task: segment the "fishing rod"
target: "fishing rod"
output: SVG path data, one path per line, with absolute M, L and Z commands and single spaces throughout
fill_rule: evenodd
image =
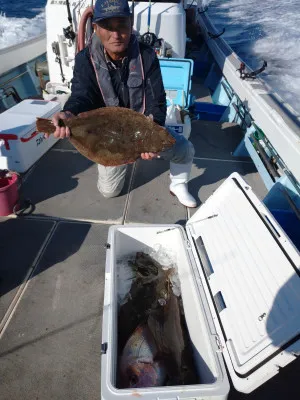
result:
M 63 28 L 63 32 L 66 39 L 69 39 L 73 44 L 76 36 L 76 35 L 73 29 L 73 24 L 71 12 L 69 0 L 66 0 L 66 4 L 68 16 L 68 20 L 70 25 L 66 28 Z
M 155 34 L 151 32 L 150 33 L 151 16 L 151 12 L 152 2 L 153 1 L 149 0 L 148 9 L 148 16 L 147 23 L 148 27 L 147 28 L 147 32 L 142 35 L 141 38 L 142 41 L 150 46 L 154 46 L 155 43 L 159 40 Z
M 152 4 L 151 0 L 149 0 L 148 11 L 148 34 L 150 31 L 151 15 L 151 8 Z

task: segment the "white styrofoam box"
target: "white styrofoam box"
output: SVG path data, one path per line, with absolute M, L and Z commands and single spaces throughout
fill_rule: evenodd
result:
M 249 186 L 237 173 L 233 173 L 201 207 L 188 222 L 185 229 L 178 225 L 132 225 L 111 227 L 108 234 L 109 247 L 107 251 L 103 316 L 102 343 L 107 345 L 101 361 L 101 397 L 106 400 L 123 399 L 136 396 L 146 399 L 185 399 L 190 398 L 213 399 L 226 399 L 229 389 L 225 362 L 235 388 L 241 392 L 249 393 L 278 373 L 280 369 L 295 360 L 300 352 L 300 299 L 300 254 L 266 207 L 260 201 Z M 116 261 L 136 251 L 152 251 L 157 243 L 170 250 L 176 257 L 187 326 L 194 349 L 195 360 L 200 384 L 190 386 L 129 389 L 116 389 L 117 341 L 117 292 Z
M 36 117 L 51 118 L 52 115 L 61 110 L 60 102 L 39 100 L 25 100 L 1 114 L 0 115 L 0 169 L 9 169 L 21 173 L 25 172 L 47 151 L 53 146 L 57 140 L 52 134 L 48 139 L 44 138 L 44 134 L 36 131 Z

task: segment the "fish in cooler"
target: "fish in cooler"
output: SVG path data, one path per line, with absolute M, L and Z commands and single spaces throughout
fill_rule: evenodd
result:
M 129 339 L 124 348 L 120 362 L 120 367 L 121 387 L 126 388 L 156 387 L 164 385 L 166 378 L 166 370 L 163 361 L 158 358 L 157 359 L 158 353 L 156 344 L 147 326 L 145 324 L 137 327 L 133 334 Z
M 140 324 L 147 321 L 150 312 L 157 300 L 157 289 L 163 291 L 167 284 L 170 272 L 169 270 L 165 271 L 161 267 L 153 258 L 143 252 L 137 252 L 134 261 L 128 261 L 135 274 L 135 279 L 134 279 L 127 297 L 127 300 L 120 308 L 118 320 L 118 344 L 119 348 L 123 348 L 125 344 L 136 328 Z M 161 299 L 163 295 L 162 293 L 158 295 Z
M 120 307 L 118 323 L 118 346 L 121 357 L 121 365 L 122 387 L 148 387 L 144 385 L 159 386 L 193 384 L 198 383 L 192 353 L 192 349 L 184 317 L 181 296 L 177 296 L 173 293 L 171 276 L 176 272 L 173 268 L 164 269 L 160 264 L 147 254 L 138 252 L 134 261 L 130 263 L 137 274 L 129 292 L 127 302 Z M 136 354 L 137 346 L 142 346 L 142 353 Z M 148 380 L 143 377 L 149 373 Z M 144 353 L 148 354 L 147 358 L 143 358 Z M 136 386 L 132 386 L 134 381 Z

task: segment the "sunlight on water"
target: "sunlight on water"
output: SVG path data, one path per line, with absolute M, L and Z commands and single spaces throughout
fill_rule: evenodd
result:
M 299 66 L 300 60 L 300 48 L 298 44 L 300 39 L 300 6 L 298 0 L 279 0 L 275 2 L 271 0 L 267 0 L 262 3 L 258 0 L 218 0 L 212 1 L 204 0 L 209 6 L 208 15 L 218 30 L 226 28 L 224 38 L 238 55 L 252 68 L 260 67 L 264 59 L 268 62 L 267 70 L 262 76 L 267 83 L 282 96 L 284 100 L 290 103 L 295 110 L 300 111 L 300 70 Z
M 35 37 L 40 34 L 45 32 L 45 12 L 42 12 L 33 18 L 8 18 L 4 13 L 0 13 L 0 49 L 8 47 Z

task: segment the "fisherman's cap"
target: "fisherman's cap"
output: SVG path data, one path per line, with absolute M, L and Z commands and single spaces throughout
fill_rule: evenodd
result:
M 127 17 L 131 16 L 129 7 L 128 2 L 127 0 L 97 0 L 95 4 L 94 11 L 93 22 L 97 22 L 106 19 L 116 17 Z

